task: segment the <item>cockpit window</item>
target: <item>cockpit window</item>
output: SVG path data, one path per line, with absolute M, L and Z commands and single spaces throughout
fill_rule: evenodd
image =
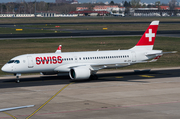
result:
M 14 63 L 19 64 L 21 62 L 18 60 L 11 60 L 7 63 L 9 64 Z
M 11 61 L 7 62 L 9 64 L 14 62 L 14 60 L 9 60 Z
M 19 64 L 21 62 L 19 60 L 15 60 L 14 63 Z

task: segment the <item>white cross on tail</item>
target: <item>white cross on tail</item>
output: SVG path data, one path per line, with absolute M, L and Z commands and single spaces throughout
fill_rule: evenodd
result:
M 149 33 L 147 33 L 146 32 L 145 37 L 149 37 L 149 42 L 152 42 L 152 37 L 155 37 L 155 33 L 152 33 L 152 29 L 149 29 Z

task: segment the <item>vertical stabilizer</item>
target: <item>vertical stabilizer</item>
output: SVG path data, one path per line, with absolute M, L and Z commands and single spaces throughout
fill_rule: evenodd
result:
M 147 50 L 152 50 L 153 48 L 154 43 L 158 27 L 159 23 L 159 21 L 152 21 L 151 23 L 143 35 L 139 41 L 136 45 L 136 47 L 135 45 L 132 49 L 131 47 L 131 50 L 144 50 L 142 49 Z

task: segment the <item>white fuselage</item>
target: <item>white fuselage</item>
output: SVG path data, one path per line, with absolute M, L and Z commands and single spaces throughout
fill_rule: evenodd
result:
M 113 51 L 101 51 L 81 52 L 77 52 L 57 53 L 51 53 L 31 54 L 21 55 L 14 58 L 10 60 L 19 60 L 19 63 L 9 63 L 5 64 L 2 70 L 9 73 L 15 73 L 13 74 L 22 73 L 45 72 L 56 72 L 54 71 L 61 72 L 69 72 L 69 70 L 73 67 L 87 65 L 98 65 L 97 70 L 105 68 L 121 67 L 130 65 L 136 63 L 138 62 L 136 61 L 143 61 L 151 59 L 155 57 L 156 56 L 149 57 L 145 56 L 146 51 L 139 51 L 137 52 L 129 50 L 115 50 Z

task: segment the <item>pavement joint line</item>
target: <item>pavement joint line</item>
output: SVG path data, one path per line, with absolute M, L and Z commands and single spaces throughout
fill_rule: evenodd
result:
M 14 119 L 18 119 L 16 117 L 6 112 L 2 112 L 10 116 Z
M 36 110 L 30 115 L 25 119 L 29 119 L 31 117 L 41 109 L 54 98 L 67 87 L 75 82 L 71 82 L 73 83 L 70 83 L 65 86 L 61 89 L 48 100 L 43 104 Z

